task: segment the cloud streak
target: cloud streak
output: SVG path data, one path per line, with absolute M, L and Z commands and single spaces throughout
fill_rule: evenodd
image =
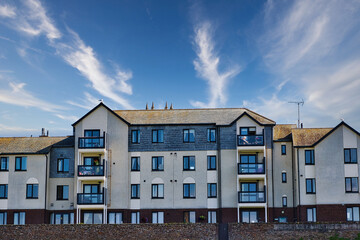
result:
M 196 71 L 199 77 L 203 79 L 207 82 L 208 86 L 208 103 L 197 101 L 191 101 L 191 104 L 196 107 L 215 107 L 224 106 L 227 101 L 227 95 L 226 91 L 230 79 L 237 75 L 240 71 L 240 66 L 233 66 L 223 72 L 219 71 L 220 58 L 215 50 L 215 45 L 213 37 L 213 27 L 210 22 L 205 21 L 195 27 L 194 30 L 195 35 L 194 38 L 194 44 L 195 50 L 197 57 L 193 62 Z
M 7 18 L 14 18 L 16 16 L 15 9 L 13 6 L 7 5 L 0 5 L 0 17 Z

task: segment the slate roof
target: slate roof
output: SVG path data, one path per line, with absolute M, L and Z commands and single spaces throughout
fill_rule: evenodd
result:
M 50 150 L 51 146 L 55 145 L 59 147 L 62 146 L 70 146 L 68 147 L 74 146 L 74 141 L 73 137 L 4 137 L 0 139 L 0 155 L 9 154 L 47 154 Z
M 273 129 L 273 140 L 276 141 L 287 142 L 291 142 L 292 140 L 292 130 L 298 127 L 297 126 L 296 124 L 277 124 Z
M 245 108 L 210 108 L 208 109 L 184 109 L 162 110 L 157 109 L 155 110 L 115 110 L 114 112 L 131 124 L 141 125 L 164 124 L 210 124 L 208 123 L 219 125 L 229 125 L 231 124 L 244 114 L 249 116 L 262 125 L 275 125 L 275 122 L 261 115 L 249 110 Z
M 294 147 L 309 147 L 313 146 L 326 135 L 331 131 L 334 129 L 332 128 L 295 128 L 297 129 L 292 129 L 292 133 L 293 143 Z

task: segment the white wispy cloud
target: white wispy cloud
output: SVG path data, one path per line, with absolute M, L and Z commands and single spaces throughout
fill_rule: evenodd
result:
M 67 121 L 74 122 L 78 120 L 80 118 L 76 116 L 72 116 L 60 114 L 54 114 L 55 116 L 59 118 Z
M 15 126 L 11 126 L 5 125 L 0 123 L 0 132 L 2 133 L 17 132 L 21 133 L 26 132 L 31 132 L 36 131 L 36 129 L 28 128 L 19 127 Z
M 8 5 L 0 5 L 0 17 L 7 18 L 14 18 L 16 16 L 15 7 Z
M 31 93 L 26 90 L 25 89 L 25 83 L 21 83 L 9 82 L 8 85 L 9 86 L 6 90 L 5 88 L 0 89 L 0 102 L 26 107 L 33 107 L 49 112 L 55 112 L 59 110 L 66 109 L 62 106 L 56 105 L 40 99 L 35 96 Z
M 265 4 L 261 22 L 263 33 L 257 43 L 268 71 L 274 75 L 277 82 L 272 83 L 276 86 L 274 93 L 266 99 L 258 99 L 256 107 L 263 110 L 270 117 L 274 116 L 274 120 L 286 119 L 287 113 L 280 110 L 283 108 L 288 109 L 287 101 L 291 99 L 296 100 L 304 97 L 303 119 L 320 126 L 336 123 L 341 117 L 353 120 L 360 117 L 360 94 L 360 72 L 357 67 L 360 62 L 360 21 L 359 17 L 360 11 L 360 2 L 351 0 L 347 1 L 325 0 L 314 1 L 308 0 L 297 0 L 292 2 L 282 3 L 274 1 L 269 1 Z M 274 113 L 278 111 L 283 113 L 282 117 Z M 261 108 L 261 104 L 265 105 L 267 109 Z M 293 117 L 295 123 L 296 119 L 296 113 Z M 313 116 L 319 120 L 314 121 Z M 356 127 L 360 127 L 359 123 Z
M 94 97 L 94 96 L 87 92 L 84 93 L 85 98 L 78 99 L 77 101 L 71 100 L 66 101 L 66 103 L 67 103 L 74 106 L 79 107 L 84 109 L 89 110 L 95 107 L 99 103 L 101 99 L 98 99 Z
M 215 46 L 213 32 L 213 27 L 209 21 L 205 21 L 200 24 L 196 25 L 194 29 L 195 36 L 194 37 L 194 45 L 197 56 L 193 63 L 199 77 L 200 77 L 206 81 L 208 85 L 208 93 L 209 91 L 208 103 L 197 101 L 191 101 L 191 104 L 196 107 L 216 107 L 225 105 L 227 101 L 227 87 L 230 79 L 237 75 L 240 71 L 240 67 L 235 65 L 230 67 L 224 72 L 220 72 L 219 68 L 220 60 L 219 54 L 215 50 Z

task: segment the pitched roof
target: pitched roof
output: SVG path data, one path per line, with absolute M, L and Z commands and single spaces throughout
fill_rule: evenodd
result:
M 114 112 L 131 124 L 145 125 L 160 124 L 208 124 L 225 125 L 229 125 L 244 115 L 248 116 L 261 125 L 275 125 L 275 122 L 261 115 L 249 110 L 245 108 L 210 108 L 208 109 L 191 109 L 155 110 L 115 110 Z
M 73 137 L 5 137 L 0 139 L 0 155 L 7 154 L 45 154 L 49 152 L 52 145 L 56 144 L 59 146 L 73 146 Z
M 276 141 L 286 142 L 287 141 L 292 141 L 292 129 L 296 128 L 298 126 L 295 124 L 278 124 L 274 126 L 273 131 L 273 140 Z
M 295 128 L 297 129 L 292 129 L 292 131 L 293 143 L 294 147 L 311 147 L 315 145 L 322 139 L 331 131 L 334 129 L 332 128 Z

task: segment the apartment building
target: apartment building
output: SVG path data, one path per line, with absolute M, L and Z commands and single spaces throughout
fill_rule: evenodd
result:
M 319 129 L 298 128 L 294 125 L 282 125 L 245 108 L 202 109 L 112 110 L 101 103 L 73 124 L 74 137 L 0 138 L 1 171 L 0 176 L 0 224 L 48 223 L 57 224 L 79 223 L 94 224 L 191 222 L 239 222 L 348 221 L 359 221 L 360 196 L 358 189 L 359 164 L 357 159 L 360 140 L 360 134 L 344 122 L 333 128 Z M 18 171 L 24 166 L 22 158 L 26 158 L 25 169 Z

